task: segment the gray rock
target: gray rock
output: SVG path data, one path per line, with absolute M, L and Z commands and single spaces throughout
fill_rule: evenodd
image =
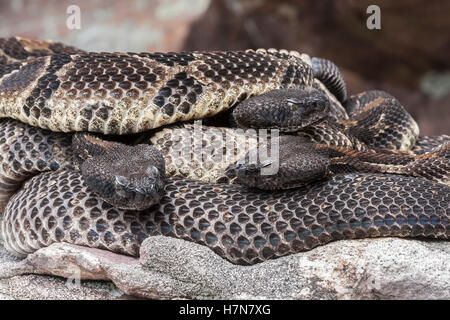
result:
M 178 239 L 159 236 L 149 238 L 143 242 L 140 260 L 105 251 L 66 244 L 56 244 L 40 250 L 21 261 L 0 261 L 0 294 L 17 297 L 17 292 L 5 290 L 4 283 L 28 273 L 47 274 L 68 278 L 76 284 L 79 278 L 94 280 L 111 280 L 117 288 L 107 291 L 106 298 L 119 297 L 123 291 L 124 297 L 133 296 L 163 299 L 185 298 L 210 299 L 450 299 L 450 243 L 443 241 L 422 241 L 391 238 L 337 241 L 310 251 L 276 259 L 252 266 L 242 266 L 234 265 L 221 258 L 204 246 Z M 16 290 L 24 284 L 15 280 Z M 78 299 L 90 298 L 80 292 Z M 47 277 L 48 283 L 53 285 L 54 278 Z
M 48 299 L 59 299 L 70 300 L 81 299 L 98 300 L 121 299 L 129 298 L 110 281 L 69 281 L 66 279 L 52 276 L 32 274 L 30 273 L 39 273 L 38 269 L 27 265 L 27 260 L 21 260 L 8 253 L 2 245 L 0 240 L 0 300 L 23 299 L 31 299 L 35 300 Z M 46 261 L 45 265 L 50 268 L 52 261 Z

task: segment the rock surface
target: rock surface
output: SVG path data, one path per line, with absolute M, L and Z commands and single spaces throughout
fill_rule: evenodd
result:
M 25 269 L 20 269 L 23 271 L 18 273 L 16 268 L 24 262 L 9 254 L 2 245 L 0 240 L 0 300 L 22 299 L 41 300 L 52 300 L 56 299 L 67 300 L 85 299 L 94 300 L 129 299 L 130 297 L 126 295 L 111 282 L 107 281 L 69 281 L 64 278 L 52 276 L 32 274 L 33 268 Z
M 56 244 L 40 250 L 20 261 L 0 250 L 0 298 L 50 298 L 105 299 L 124 298 L 132 296 L 157 299 L 189 298 L 202 299 L 450 299 L 450 243 L 443 241 L 424 241 L 390 238 L 338 241 L 307 252 L 288 256 L 247 267 L 234 265 L 221 258 L 204 246 L 178 239 L 157 236 L 146 239 L 142 246 L 140 259 L 123 256 L 100 250 L 65 244 Z M 21 275 L 30 273 L 41 274 L 51 274 L 57 277 L 30 275 Z M 58 277 L 69 277 L 73 287 L 66 285 L 66 280 Z M 78 282 L 79 277 L 90 280 Z

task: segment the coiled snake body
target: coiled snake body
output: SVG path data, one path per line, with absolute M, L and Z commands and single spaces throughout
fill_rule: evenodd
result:
M 0 189 L 6 201 L 13 193 L 4 210 L 2 233 L 6 248 L 17 255 L 23 256 L 51 243 L 64 241 L 138 256 L 139 244 L 148 236 L 160 234 L 182 238 L 203 244 L 234 263 L 251 264 L 291 253 L 307 250 L 333 240 L 381 236 L 428 237 L 447 239 L 450 234 L 449 187 L 426 179 L 397 175 L 366 173 L 339 174 L 306 187 L 273 192 L 251 189 L 238 185 L 222 184 L 175 178 L 168 178 L 159 204 L 140 212 L 118 209 L 99 198 L 89 187 L 79 171 L 70 169 L 70 136 L 53 132 L 87 131 L 108 134 L 136 133 L 179 121 L 199 119 L 218 113 L 251 96 L 282 88 L 316 88 L 322 86 L 315 78 L 307 57 L 294 52 L 267 50 L 239 52 L 188 53 L 176 54 L 140 54 L 84 53 L 72 48 L 50 43 L 15 38 L 0 41 L 4 55 L 0 81 L 0 117 L 9 117 L 50 131 L 43 131 L 5 119 L 0 143 L 7 147 L 9 155 L 2 158 L 11 168 L 4 169 Z M 415 144 L 418 134 L 417 127 L 407 125 L 404 119 L 405 132 L 385 132 L 382 138 L 374 138 L 373 145 L 378 148 L 382 140 L 395 149 L 409 149 Z M 332 140 L 338 148 L 357 141 L 364 141 L 357 147 L 364 151 L 365 143 L 370 144 L 347 116 L 339 101 L 335 100 L 332 116 L 344 122 L 351 133 Z M 304 132 L 318 140 L 334 133 L 335 127 L 321 124 Z M 448 175 L 448 147 L 443 146 L 440 162 L 444 164 L 442 176 Z M 17 181 L 23 181 L 29 173 L 43 172 L 25 183 L 17 193 Z M 368 120 L 367 126 L 377 126 Z M 342 99 L 345 95 L 335 94 Z

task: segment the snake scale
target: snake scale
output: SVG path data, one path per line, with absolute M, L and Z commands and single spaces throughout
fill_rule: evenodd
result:
M 192 170 L 182 173 L 183 178 L 167 177 L 159 204 L 141 211 L 119 209 L 98 197 L 87 184 L 80 171 L 73 169 L 71 134 L 63 132 L 85 131 L 113 135 L 138 133 L 182 121 L 201 119 L 223 112 L 240 102 L 276 89 L 302 88 L 306 90 L 320 89 L 328 94 L 332 105 L 330 118 L 339 121 L 308 126 L 302 133 L 321 143 L 326 141 L 337 148 L 353 145 L 359 152 L 372 152 L 371 147 L 401 150 L 426 150 L 421 159 L 436 159 L 443 171 L 438 174 L 445 178 L 448 174 L 448 136 L 418 138 L 418 127 L 409 116 L 398 122 L 396 132 L 390 127 L 367 139 L 363 132 L 381 124 L 373 121 L 374 117 L 383 118 L 385 126 L 390 123 L 383 112 L 364 109 L 367 105 L 387 102 L 395 111 L 396 105 L 386 97 L 350 97 L 342 107 L 346 94 L 342 82 L 324 78 L 323 84 L 314 77 L 317 73 L 307 55 L 285 50 L 251 50 L 235 52 L 133 53 L 88 53 L 56 43 L 16 38 L 0 39 L 0 117 L 10 118 L 1 120 L 0 145 L 7 154 L 2 154 L 2 169 L 0 176 L 0 201 L 3 205 L 2 237 L 8 250 L 19 256 L 24 256 L 52 243 L 64 241 L 138 256 L 140 243 L 148 236 L 162 234 L 202 243 L 233 263 L 252 264 L 291 253 L 308 250 L 334 240 L 386 236 L 448 238 L 450 234 L 449 186 L 426 179 L 396 174 L 358 173 L 337 174 L 304 187 L 270 192 L 234 184 L 211 182 L 191 180 L 203 175 Z M 155 133 L 152 141 L 166 157 L 168 176 L 180 172 L 189 165 L 180 166 L 164 152 L 173 129 L 169 127 Z M 358 114 L 348 119 L 347 112 Z M 344 135 L 341 130 L 342 126 L 348 129 Z M 360 118 L 365 112 L 373 115 Z

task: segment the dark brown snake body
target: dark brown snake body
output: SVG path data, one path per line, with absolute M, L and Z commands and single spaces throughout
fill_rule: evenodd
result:
M 95 247 L 132 255 L 138 255 L 140 243 L 147 237 L 160 234 L 190 240 L 207 246 L 223 257 L 234 263 L 251 264 L 292 253 L 308 250 L 334 240 L 387 236 L 412 237 L 429 237 L 447 240 L 450 236 L 450 188 L 423 179 L 394 175 L 360 174 L 339 175 L 309 188 L 293 189 L 280 192 L 268 192 L 252 190 L 239 185 L 213 184 L 190 180 L 171 179 L 167 182 L 164 195 L 159 205 L 143 212 L 128 212 L 116 209 L 100 199 L 87 189 L 79 173 L 67 171 L 43 173 L 27 182 L 22 190 L 13 196 L 5 211 L 3 233 L 6 248 L 15 254 L 25 255 L 45 246 L 61 241 Z
M 300 87 L 320 87 L 306 58 L 294 52 L 271 50 L 227 52 L 166 54 L 108 54 L 86 53 L 62 45 L 12 39 L 0 41 L 0 48 L 4 52 L 0 77 L 0 117 L 12 118 L 52 131 L 47 136 L 41 131 L 8 119 L 1 120 L 4 129 L 0 133 L 0 143 L 9 154 L 2 154 L 3 172 L 0 177 L 0 202 L 7 203 L 3 211 L 2 234 L 7 249 L 17 255 L 23 256 L 45 246 L 61 241 L 105 249 L 125 254 L 138 255 L 140 244 L 146 237 L 159 234 L 176 237 L 204 244 L 233 263 L 252 264 L 291 253 L 308 250 L 334 240 L 386 236 L 448 238 L 450 234 L 450 187 L 420 178 L 391 174 L 338 174 L 306 187 L 273 192 L 250 189 L 242 186 L 172 178 L 167 181 L 160 204 L 142 212 L 119 210 L 100 199 L 88 188 L 79 172 L 70 168 L 70 135 L 60 134 L 54 131 L 88 131 L 109 134 L 133 133 L 184 120 L 200 119 L 217 113 L 252 95 L 258 95 L 274 89 Z M 330 141 L 338 149 L 351 145 L 359 152 L 366 152 L 366 145 L 406 151 L 414 146 L 418 137 L 418 128 L 410 125 L 412 119 L 405 118 L 396 131 L 380 131 L 365 142 L 363 130 L 377 130 L 381 122 L 385 128 L 392 128 L 392 123 L 381 111 L 361 120 L 349 119 L 337 100 L 332 116 L 341 124 L 330 125 L 323 123 L 312 126 L 303 133 L 318 142 Z M 17 193 L 16 188 L 28 177 L 30 172 L 38 175 L 25 182 Z M 448 166 L 447 154 L 440 158 Z M 343 135 L 338 126 L 344 126 L 347 131 Z M 386 96 L 386 104 L 396 105 Z M 447 166 L 442 175 L 448 175 Z

